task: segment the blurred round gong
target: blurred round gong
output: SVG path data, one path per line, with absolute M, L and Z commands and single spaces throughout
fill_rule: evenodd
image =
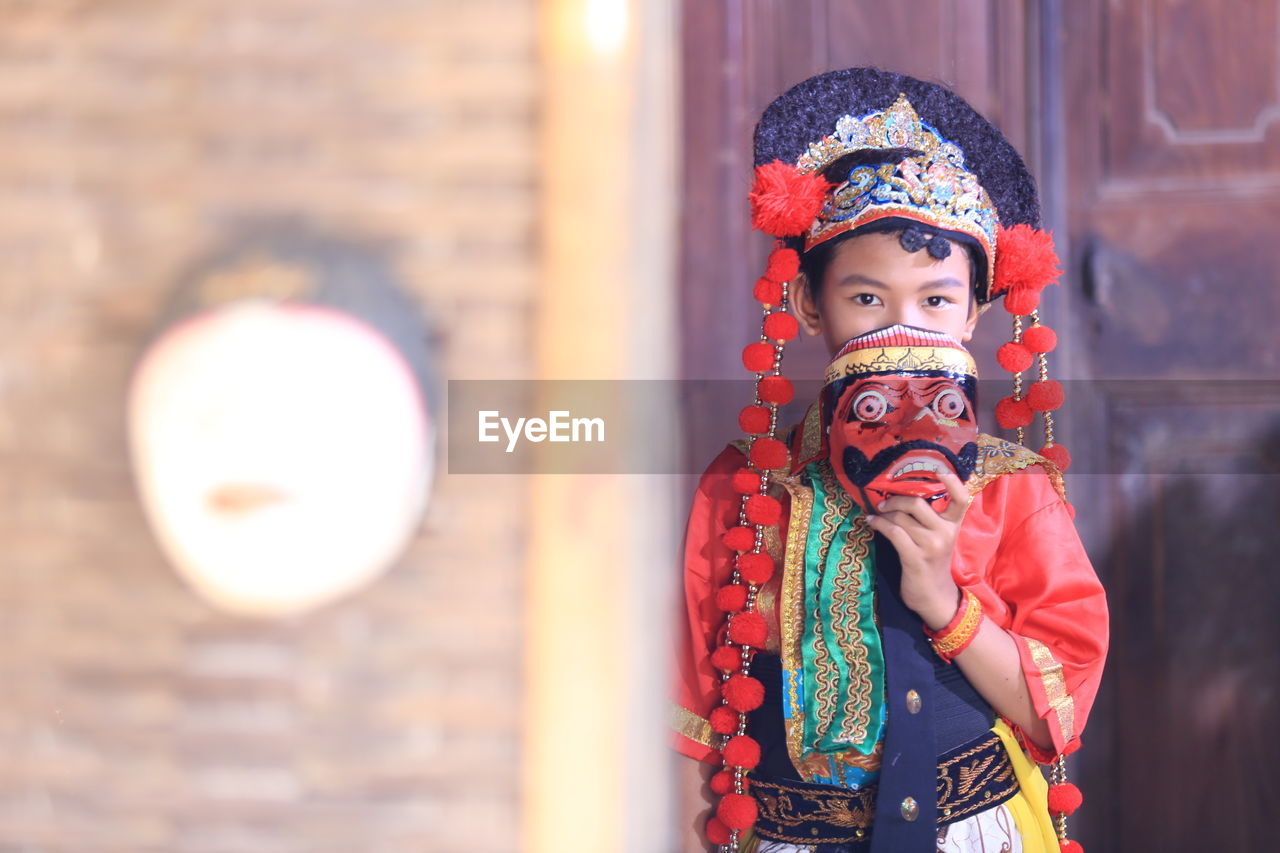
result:
M 427 334 L 418 312 L 371 252 L 294 232 L 253 237 L 204 264 L 182 283 L 136 367 L 129 391 L 128 416 L 132 461 L 144 510 L 163 550 L 178 572 L 210 602 L 235 613 L 265 616 L 293 614 L 322 606 L 372 581 L 396 560 L 417 528 L 425 508 L 433 465 L 433 413 L 430 405 Z

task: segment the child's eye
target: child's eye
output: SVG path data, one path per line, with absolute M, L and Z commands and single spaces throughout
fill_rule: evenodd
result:
M 953 302 L 950 298 L 943 296 L 929 296 L 925 301 L 927 306 L 933 308 L 938 308 Z
M 869 293 L 859 293 L 854 295 L 854 301 L 861 306 L 870 306 L 874 305 L 879 301 L 876 295 Z

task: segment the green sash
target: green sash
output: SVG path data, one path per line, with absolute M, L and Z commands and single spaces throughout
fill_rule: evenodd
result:
M 826 459 L 810 463 L 806 470 L 813 488 L 813 504 L 804 556 L 803 595 L 805 614 L 801 648 L 803 667 L 800 676 L 803 711 L 802 752 L 832 755 L 853 751 L 869 756 L 882 736 L 884 720 L 884 665 L 880 634 L 875 623 L 875 578 L 871 531 L 855 504 L 838 484 Z

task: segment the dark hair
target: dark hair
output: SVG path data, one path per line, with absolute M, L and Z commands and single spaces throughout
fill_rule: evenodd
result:
M 800 268 L 805 277 L 810 296 L 816 302 L 820 295 L 826 272 L 837 247 L 849 239 L 871 233 L 896 234 L 905 251 L 912 252 L 927 249 L 932 257 L 939 259 L 949 256 L 951 247 L 949 241 L 954 241 L 964 247 L 969 256 L 970 282 L 969 294 L 976 294 L 979 282 L 984 280 L 986 260 L 981 250 L 972 239 L 965 235 L 906 219 L 894 217 L 875 221 L 832 238 L 800 254 Z

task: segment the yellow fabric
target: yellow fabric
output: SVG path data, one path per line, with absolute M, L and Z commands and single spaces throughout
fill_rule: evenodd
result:
M 1022 840 L 1024 853 L 1056 853 L 1060 848 L 1047 806 L 1047 784 L 1038 766 L 1030 760 L 1018 744 L 1007 724 L 998 718 L 993 730 L 1000 738 L 1010 757 L 1019 786 L 1019 792 L 1003 804 L 1009 809 Z

